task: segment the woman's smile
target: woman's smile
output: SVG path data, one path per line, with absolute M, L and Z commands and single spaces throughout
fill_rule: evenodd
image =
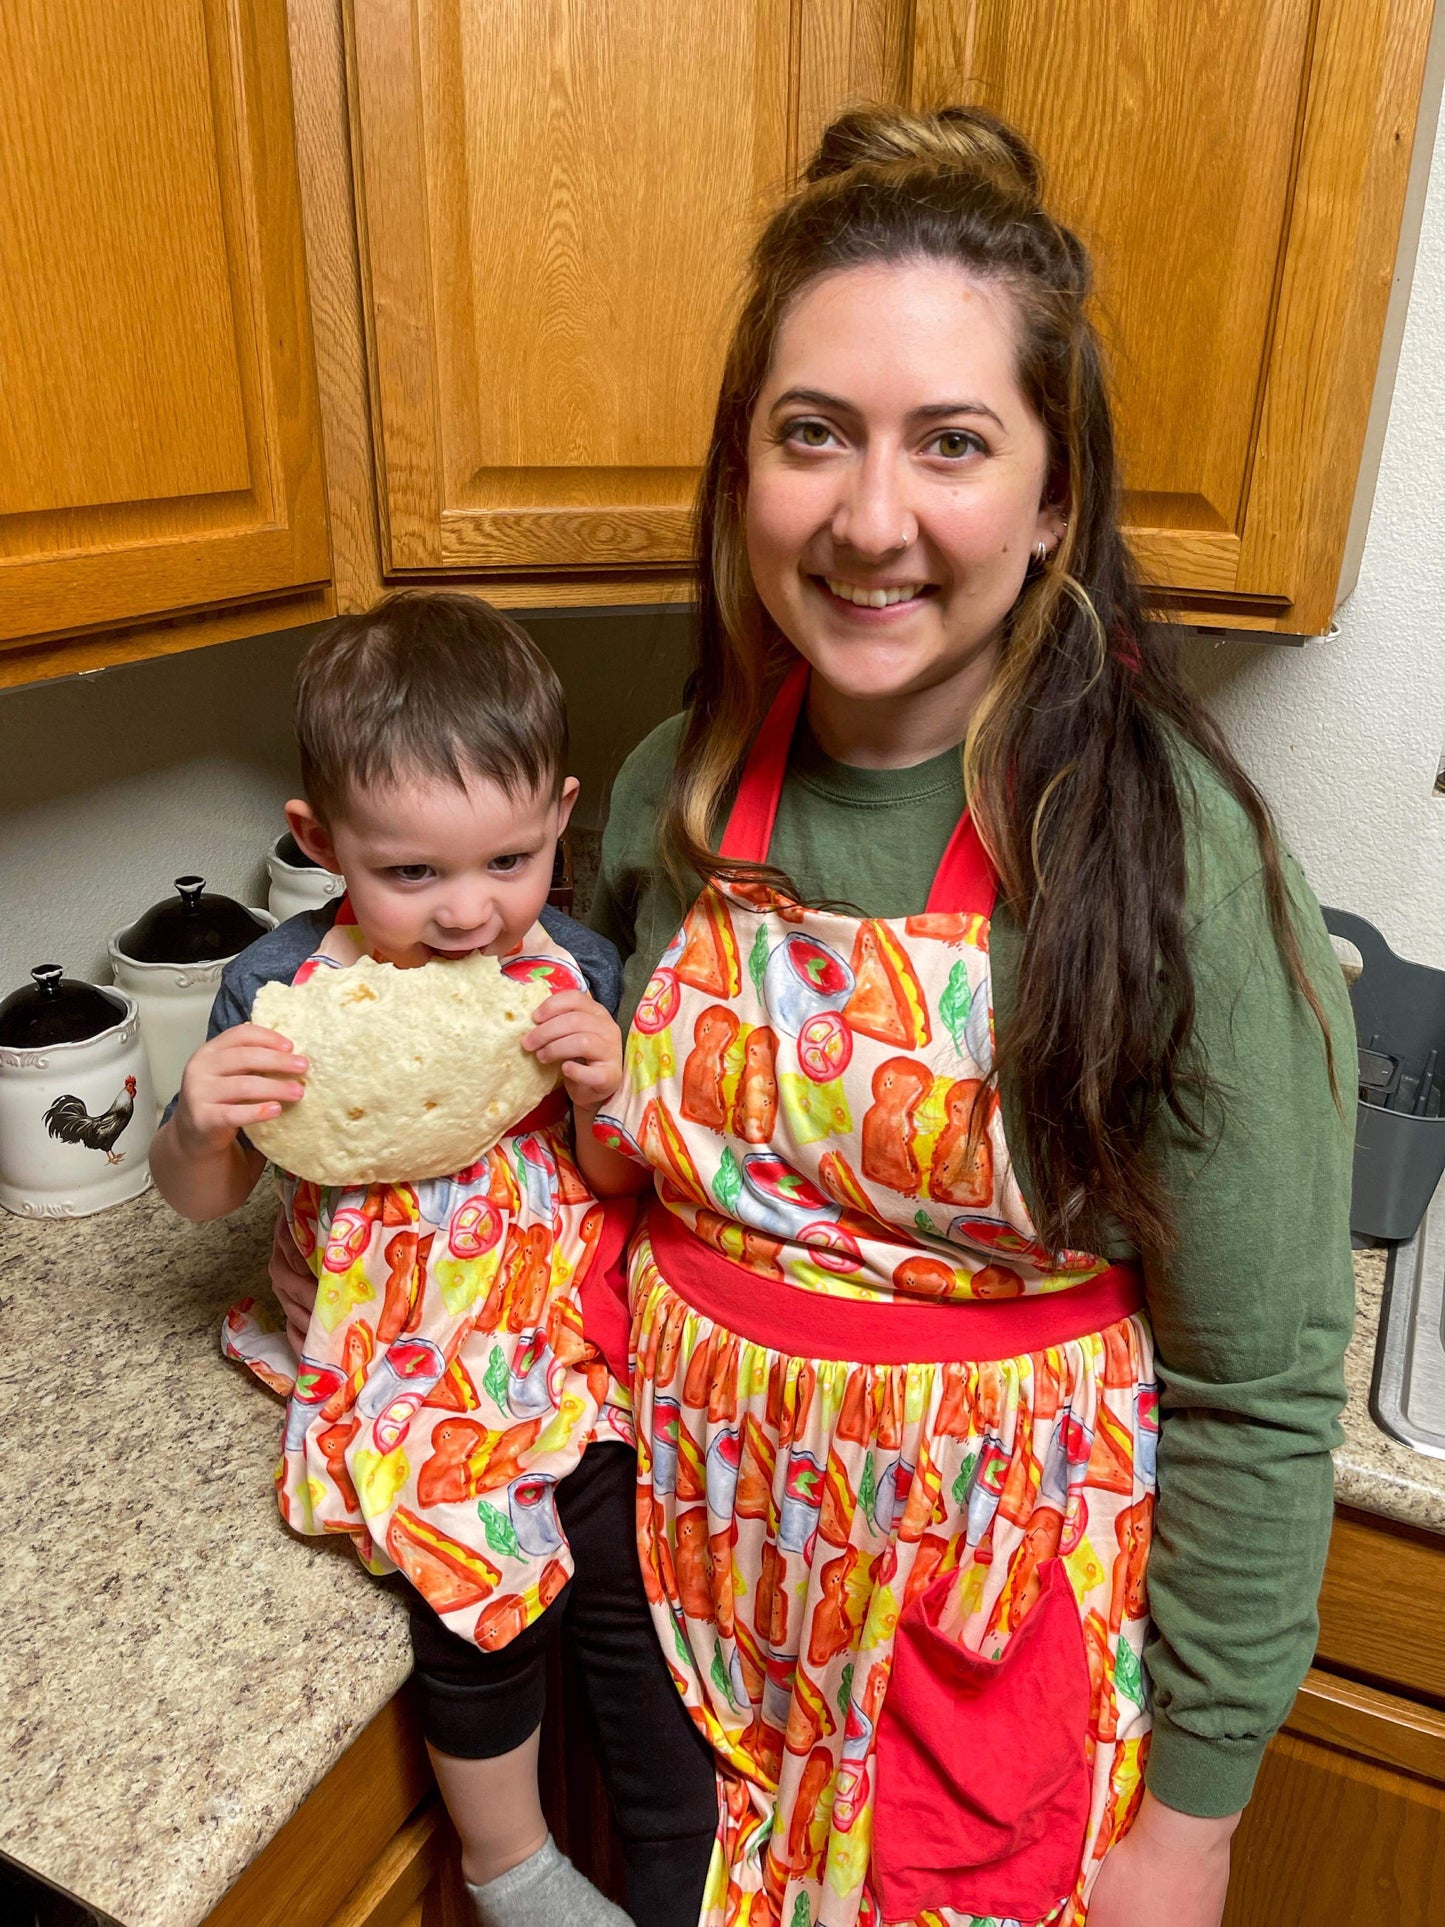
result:
M 845 612 L 853 618 L 876 623 L 879 619 L 890 620 L 910 613 L 926 599 L 937 594 L 937 585 L 925 582 L 875 583 L 855 582 L 829 575 L 810 578 L 816 586 L 820 584 L 831 600 L 842 604 Z

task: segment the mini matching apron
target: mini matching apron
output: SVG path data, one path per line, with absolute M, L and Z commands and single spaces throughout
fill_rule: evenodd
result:
M 1158 1416 L 1138 1269 L 1040 1245 L 1013 1172 L 993 1088 L 988 930 L 997 884 L 971 819 L 963 817 L 921 916 L 878 920 L 807 909 L 753 883 L 706 887 L 647 984 L 628 1039 L 626 1079 L 597 1134 L 652 1167 L 655 1193 L 631 1249 L 640 1554 L 657 1627 L 679 1691 L 719 1760 L 721 1821 L 701 1927 L 969 1927 L 1082 1922 L 1102 1854 L 1133 1819 L 1149 1728 L 1142 1662 Z M 802 667 L 785 682 L 752 750 L 721 847 L 725 857 L 764 861 L 808 675 Z
M 316 1301 L 299 1367 L 284 1334 L 266 1329 L 251 1299 L 231 1308 L 221 1348 L 289 1400 L 276 1488 L 283 1519 L 300 1533 L 349 1535 L 364 1564 L 379 1575 L 400 1569 L 453 1631 L 490 1651 L 502 1647 L 544 1611 L 570 1578 L 573 1562 L 555 1510 L 554 1492 L 593 1437 L 633 1438 L 626 1399 L 583 1329 L 584 1300 L 621 1251 L 631 1217 L 630 1203 L 604 1207 L 589 1192 L 572 1158 L 568 1105 L 555 1092 L 484 1156 L 456 1175 L 417 1182 L 331 1188 L 278 1172 L 282 1204 L 295 1242 L 319 1281 Z M 577 963 L 537 924 L 501 968 L 519 982 L 545 975 L 553 990 L 587 987 Z M 292 981 L 356 961 L 363 942 L 344 898 L 333 929 Z M 603 1318 L 616 1299 L 602 1288 Z

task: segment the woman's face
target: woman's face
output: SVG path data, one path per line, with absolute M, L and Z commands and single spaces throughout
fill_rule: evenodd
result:
M 1063 533 L 1060 513 L 1042 501 L 1047 469 L 1046 434 L 1016 379 L 1016 310 L 1010 293 L 951 264 L 923 261 L 844 269 L 807 286 L 785 315 L 750 428 L 746 527 L 751 571 L 758 595 L 782 631 L 831 689 L 848 699 L 903 698 L 990 667 L 1003 621 L 1019 592 L 1033 547 L 1042 540 L 1051 551 Z

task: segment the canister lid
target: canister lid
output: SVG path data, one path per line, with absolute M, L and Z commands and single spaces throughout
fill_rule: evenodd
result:
M 113 1029 L 125 1015 L 126 1005 L 120 997 L 81 980 L 65 978 L 60 964 L 44 964 L 31 969 L 32 984 L 15 990 L 0 1003 L 0 1045 L 25 1050 L 83 1041 Z
M 176 897 L 153 905 L 118 941 L 124 957 L 139 963 L 191 964 L 231 958 L 265 932 L 269 926 L 236 900 L 221 894 L 205 892 L 205 880 L 198 875 L 175 878 Z

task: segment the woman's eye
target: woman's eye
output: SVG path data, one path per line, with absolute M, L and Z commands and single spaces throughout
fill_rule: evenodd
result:
M 801 419 L 788 425 L 784 432 L 784 440 L 809 448 L 823 448 L 834 438 L 833 431 L 824 421 L 810 419 Z
M 431 874 L 430 866 L 419 864 L 392 866 L 390 874 L 401 882 L 414 883 L 426 880 Z
M 947 459 L 955 460 L 975 452 L 986 452 L 985 446 L 980 438 L 972 432 L 958 429 L 943 430 L 933 438 L 933 449 Z

